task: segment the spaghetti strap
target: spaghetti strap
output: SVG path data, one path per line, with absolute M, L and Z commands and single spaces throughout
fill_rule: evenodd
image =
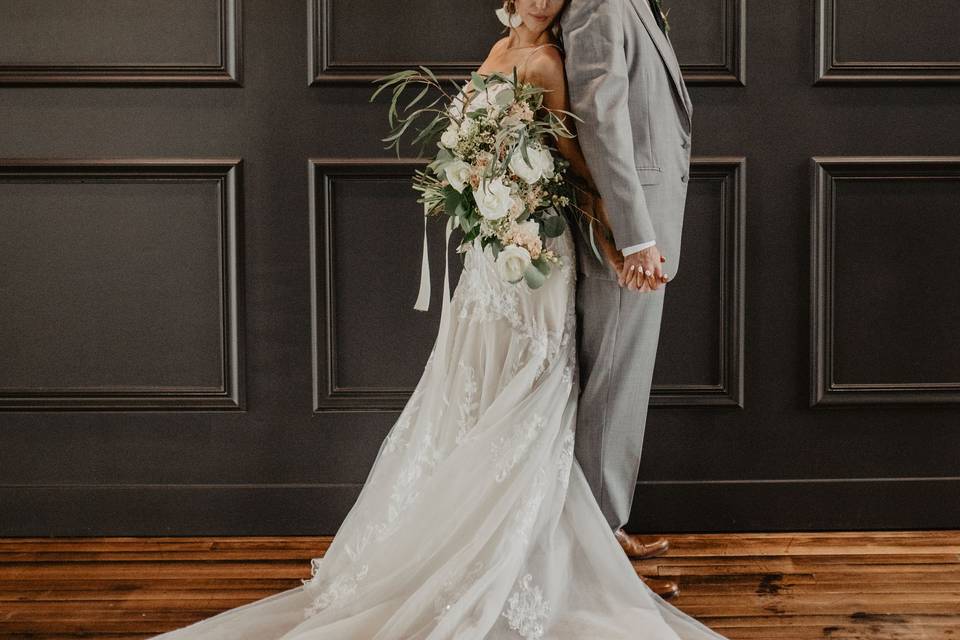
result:
M 521 70 L 533 54 L 540 49 L 547 46 L 551 46 L 556 47 L 563 54 L 563 49 L 558 45 L 554 43 L 544 43 L 546 44 L 539 45 L 533 48 L 521 62 L 518 66 L 518 75 L 521 75 Z

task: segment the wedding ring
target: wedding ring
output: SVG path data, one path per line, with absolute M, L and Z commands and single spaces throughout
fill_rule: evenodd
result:
M 653 273 L 649 270 L 645 270 L 644 273 L 647 277 L 651 276 L 652 274 Z

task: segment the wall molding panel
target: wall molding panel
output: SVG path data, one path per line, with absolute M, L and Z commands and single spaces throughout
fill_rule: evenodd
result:
M 333 194 L 334 183 L 339 179 L 370 181 L 412 179 L 414 171 L 426 167 L 427 160 L 402 158 L 398 159 L 356 158 L 344 159 L 312 158 L 308 161 L 309 171 L 312 311 L 311 316 L 314 390 L 314 411 L 397 411 L 403 408 L 413 391 L 411 386 L 363 386 L 342 384 L 338 364 L 341 355 L 335 321 L 342 313 L 337 310 L 335 301 L 337 284 L 334 274 L 336 251 L 334 239 L 336 223 L 336 204 Z M 417 195 L 411 190 L 409 197 L 413 202 Z M 435 262 L 432 270 L 437 270 L 440 266 Z M 451 281 L 451 293 L 455 284 Z M 405 283 L 412 287 L 416 283 Z
M 423 65 L 429 67 L 439 80 L 467 80 L 471 72 L 481 65 L 482 60 L 459 62 L 453 62 L 441 60 L 378 61 L 365 63 L 338 61 L 334 59 L 332 30 L 333 6 L 334 0 L 308 0 L 308 27 L 308 85 L 313 86 L 331 83 L 350 83 L 359 84 L 368 83 L 378 78 L 401 70 Z
M 127 84 L 188 85 L 242 85 L 242 35 L 241 0 L 203 0 L 216 3 L 218 17 L 216 34 L 209 34 L 211 42 L 216 42 L 215 62 L 201 62 L 174 59 L 145 62 L 134 60 L 83 60 L 48 62 L 5 62 L 0 48 L 0 85 L 47 84 L 61 85 L 90 84 L 122 85 Z M 102 29 L 91 32 L 90 37 L 103 38 Z M 112 16 L 104 15 L 101 20 L 108 23 Z M 0 10 L 4 1 L 0 0 Z M 150 59 L 147 55 L 140 59 Z
M 36 304 L 23 300 L 0 311 L 0 323 L 20 346 L 7 353 L 4 376 L 9 380 L 35 378 L 34 384 L 0 386 L 0 411 L 66 410 L 128 411 L 141 410 L 244 410 L 244 338 L 241 158 L 190 158 L 84 159 L 0 159 L 0 193 L 8 193 L 7 207 L 16 207 L 19 200 L 32 208 L 57 201 L 81 228 L 74 228 L 55 217 L 37 227 L 43 235 L 37 239 L 48 253 L 41 256 L 32 246 L 20 256 L 8 250 L 5 265 L 8 273 L 28 273 L 51 288 L 36 295 L 63 296 L 62 305 Z M 61 346 L 50 352 L 67 359 L 69 353 L 81 353 L 84 361 L 30 362 L 34 342 L 46 343 L 51 335 L 85 336 L 83 316 L 56 316 L 90 309 L 88 299 L 106 301 L 110 309 L 90 311 L 93 323 L 110 317 L 110 324 L 97 331 L 138 346 L 129 362 L 112 363 L 110 355 L 99 355 L 83 342 Z M 140 201 L 155 199 L 156 189 L 171 189 L 170 196 L 184 201 L 170 204 L 181 212 L 179 223 L 194 226 L 171 230 L 157 247 L 142 222 L 132 221 L 139 229 L 115 227 L 110 223 L 124 214 L 125 198 L 141 189 Z M 176 246 L 183 234 L 198 234 L 201 222 L 206 226 L 201 245 L 186 248 L 199 264 L 217 269 L 203 275 L 203 288 L 179 295 L 175 281 L 153 269 L 163 269 L 164 261 L 179 258 L 163 254 L 164 247 Z M 136 332 L 148 331 L 160 321 L 159 335 L 176 338 L 184 349 L 200 343 L 211 351 L 177 354 L 161 339 L 138 339 Z M 177 191 L 178 185 L 217 207 L 208 211 L 197 211 L 196 223 L 189 221 L 195 201 Z M 122 380 L 119 384 L 53 385 L 42 381 L 79 378 Z M 82 211 L 66 200 L 71 192 L 84 200 Z M 205 299 L 207 290 L 215 292 L 207 309 L 192 306 Z M 39 312 L 37 336 L 24 329 Z M 150 227 L 160 227 L 171 222 L 147 218 Z M 163 320 L 152 317 L 149 309 L 163 309 Z M 184 325 L 171 328 L 165 319 L 169 316 Z M 172 383 L 148 383 L 161 374 Z M 74 282 L 83 284 L 77 292 L 64 289 Z M 105 373 L 88 370 L 102 364 Z M 137 382 L 123 385 L 125 375 Z M 38 263 L 47 274 L 35 273 Z M 140 265 L 138 254 L 149 254 Z M 128 246 L 139 238 L 143 246 Z M 116 210 L 110 219 L 106 206 Z M 63 275 L 64 267 L 76 272 Z
M 958 52 L 956 59 L 948 60 L 896 59 L 885 60 L 869 59 L 850 60 L 840 53 L 852 43 L 845 43 L 838 33 L 841 26 L 838 15 L 840 4 L 845 0 L 815 0 L 815 71 L 814 84 L 887 82 L 900 83 L 922 82 L 951 83 L 960 82 L 960 49 L 956 44 L 956 7 L 949 7 L 949 13 L 943 16 L 943 24 L 955 27 L 942 31 L 949 39 L 944 41 L 944 47 L 951 47 Z M 861 24 L 869 31 L 866 21 L 884 13 L 870 2 L 861 3 L 873 15 L 864 15 Z M 892 47 L 898 43 L 892 39 L 864 34 L 864 39 L 883 43 Z M 887 2 L 883 6 L 895 5 L 897 9 L 905 12 L 912 11 L 912 5 Z M 909 38 L 911 32 L 903 29 L 903 38 Z M 927 10 L 929 5 L 922 5 L 922 10 Z
M 706 10 L 701 11 L 698 7 L 701 3 L 689 3 L 675 4 L 670 9 L 676 23 L 685 26 L 698 24 L 702 16 L 717 14 L 719 22 L 696 31 L 691 37 L 701 46 L 704 41 L 711 42 L 714 54 L 710 60 L 681 62 L 682 74 L 686 85 L 727 85 L 746 86 L 747 40 L 747 0 L 722 0 L 718 4 L 711 2 Z M 678 40 L 673 43 L 679 56 L 683 58 L 683 38 L 674 35 Z
M 898 372 L 898 367 L 870 364 L 869 374 L 877 380 L 838 381 L 839 347 L 848 351 L 843 363 L 878 362 L 873 354 L 865 361 L 866 348 L 852 345 L 854 329 L 849 326 L 846 339 L 838 338 L 837 304 L 842 301 L 857 305 L 863 312 L 853 321 L 849 310 L 844 316 L 849 324 L 888 326 L 886 301 L 902 306 L 893 310 L 915 327 L 912 333 L 922 340 L 955 331 L 950 326 L 930 327 L 916 326 L 917 315 L 903 299 L 903 282 L 890 277 L 902 273 L 901 264 L 890 244 L 869 235 L 870 228 L 841 235 L 836 229 L 845 212 L 837 190 L 848 185 L 877 190 L 885 185 L 918 200 L 922 184 L 955 185 L 960 194 L 960 156 L 937 157 L 815 157 L 811 158 L 812 192 L 810 262 L 810 405 L 918 405 L 960 402 L 960 379 L 916 381 L 890 381 L 889 371 Z M 864 244 L 868 253 L 884 246 L 884 262 L 890 263 L 890 273 L 872 264 L 864 271 L 891 291 L 889 297 L 880 298 L 857 291 L 848 274 L 844 290 L 838 290 L 838 259 L 844 259 L 848 271 L 852 269 L 849 253 Z M 873 351 L 896 353 L 905 367 L 917 359 L 909 353 L 909 343 L 904 347 L 887 340 L 869 345 Z M 925 251 L 918 251 L 898 234 L 895 239 L 912 258 L 923 262 Z M 957 355 L 946 352 L 938 356 L 945 369 Z M 901 210 L 895 213 L 906 221 L 918 212 Z M 942 188 L 936 192 L 945 202 L 950 200 L 949 191 Z M 890 191 L 877 191 L 868 196 L 878 201 Z M 936 237 L 923 228 L 924 236 L 937 243 Z M 951 307 L 943 306 L 938 313 L 948 314 Z M 877 328 L 866 335 L 882 336 Z M 872 225 L 882 230 L 883 220 Z M 898 230 L 904 223 L 893 221 Z M 946 230 L 942 236 L 956 237 Z M 949 216 L 954 212 L 947 207 L 945 215 Z M 871 311 L 876 317 L 863 315 Z
M 745 249 L 746 207 L 746 159 L 742 157 L 695 157 L 691 159 L 690 185 L 700 182 L 718 182 L 720 199 L 716 204 L 719 214 L 720 264 L 716 266 L 720 275 L 720 317 L 716 319 L 719 360 L 717 366 L 720 376 L 719 383 L 653 384 L 650 406 L 734 406 L 743 408 L 744 390 Z

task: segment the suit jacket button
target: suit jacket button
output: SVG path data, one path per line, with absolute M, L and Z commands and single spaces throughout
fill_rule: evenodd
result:
M 688 178 L 687 174 L 683 174 L 681 177 L 681 181 L 685 183 L 686 183 Z
M 682 148 L 686 149 L 688 146 L 688 141 L 684 139 L 681 144 Z

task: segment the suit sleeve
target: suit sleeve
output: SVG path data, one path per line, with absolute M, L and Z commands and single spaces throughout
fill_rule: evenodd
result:
M 571 111 L 584 120 L 576 123 L 579 143 L 595 184 L 606 205 L 617 249 L 652 241 L 655 235 L 639 177 L 635 169 L 633 139 L 628 103 L 629 89 L 621 8 L 622 0 L 598 0 L 594 2 L 572 3 L 562 24 L 568 88 Z

